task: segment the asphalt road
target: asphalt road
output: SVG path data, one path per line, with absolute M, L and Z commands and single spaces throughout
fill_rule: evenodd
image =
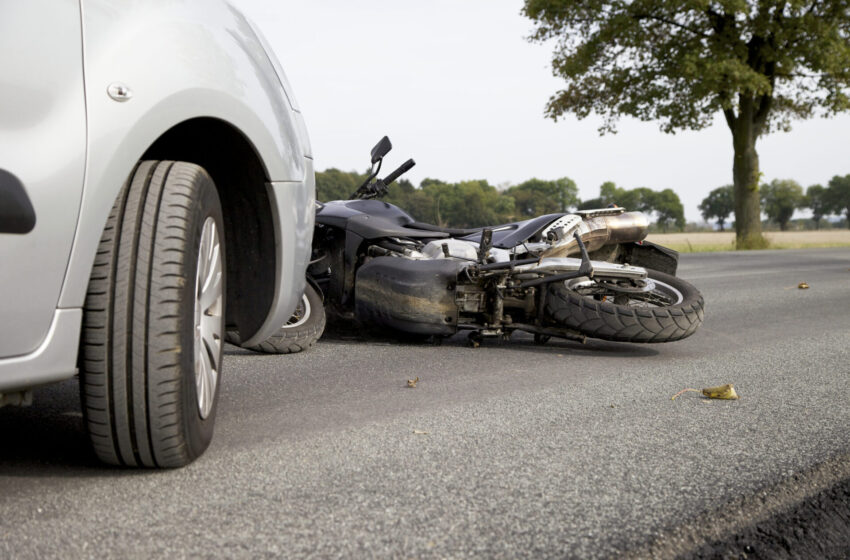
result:
M 850 249 L 682 255 L 679 275 L 693 282 L 706 296 L 706 323 L 691 339 L 663 345 L 552 342 L 540 348 L 524 336 L 471 349 L 458 337 L 438 346 L 360 338 L 323 340 L 310 352 L 292 356 L 262 356 L 229 346 L 215 439 L 204 457 L 185 469 L 170 471 L 123 471 L 99 467 L 87 449 L 74 380 L 37 391 L 33 407 L 0 409 L 0 558 L 84 557 L 556 557 L 667 556 L 688 553 L 850 477 Z M 741 396 L 739 401 L 708 401 L 690 392 L 671 402 L 674 392 L 732 382 Z M 407 388 L 406 379 L 420 377 L 417 388 Z

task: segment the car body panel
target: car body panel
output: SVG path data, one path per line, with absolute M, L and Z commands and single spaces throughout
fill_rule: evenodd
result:
M 274 302 L 254 339 L 262 340 L 275 333 L 294 310 L 304 284 L 304 272 L 309 259 L 315 188 L 310 146 L 302 116 L 285 90 L 285 80 L 273 53 L 266 51 L 246 17 L 223 0 L 61 0 L 58 4 L 77 7 L 77 46 L 65 49 L 83 63 L 79 87 L 80 102 L 74 113 L 84 134 L 77 134 L 77 153 L 61 158 L 63 174 L 78 181 L 66 181 L 63 201 L 56 204 L 64 224 L 61 236 L 55 226 L 45 244 L 62 244 L 51 253 L 62 269 L 46 271 L 42 263 L 33 265 L 56 290 L 52 302 L 44 305 L 41 336 L 32 336 L 22 353 L 19 344 L 5 343 L 18 358 L 0 361 L 0 388 L 15 389 L 1 379 L 11 367 L 28 369 L 34 385 L 42 379 L 55 380 L 57 370 L 64 370 L 66 378 L 74 374 L 76 357 L 63 356 L 63 365 L 45 365 L 44 356 L 55 355 L 44 344 L 66 346 L 67 334 L 50 330 L 51 320 L 65 316 L 60 310 L 80 310 L 84 304 L 89 277 L 105 222 L 123 184 L 149 147 L 176 125 L 197 118 L 219 119 L 243 134 L 263 164 L 274 221 L 276 250 Z M 31 237 L 49 216 L 40 212 L 41 196 L 25 174 L 18 174 L 33 200 L 39 222 Z M 61 48 L 48 33 L 38 34 L 48 52 Z M 56 2 L 37 0 L 44 13 L 55 9 Z M 127 90 L 123 98 L 114 95 L 118 83 Z M 65 83 L 63 101 L 67 105 L 71 83 Z M 0 235 L 0 243 L 7 243 L 7 235 Z M 79 44 L 80 27 L 82 32 L 82 50 Z
M 66 379 L 74 374 L 73 364 L 75 363 L 78 351 L 82 317 L 83 313 L 81 309 L 55 310 L 47 335 L 35 351 L 27 355 L 0 360 L 0 394 L 12 392 Z
M 16 177 L 31 202 L 36 221 L 33 230 L 22 234 L 0 234 L 0 317 L 3 323 L 0 339 L 0 357 L 19 356 L 34 351 L 45 338 L 53 320 L 76 228 L 84 177 L 86 128 L 79 0 L 29 0 L 25 2 L 4 2 L 0 19 L 0 52 L 4 53 L 0 67 L 0 167 Z
M 315 181 L 312 160 L 305 157 L 305 163 L 308 168 L 304 181 L 295 183 L 289 182 L 277 182 L 268 185 L 275 222 L 281 224 L 282 228 L 276 231 L 276 255 L 278 263 L 277 273 L 281 283 L 294 289 L 277 291 L 272 307 L 275 311 L 268 315 L 263 325 L 257 333 L 243 342 L 245 346 L 257 345 L 276 332 L 289 319 L 303 292 L 306 282 L 305 272 L 310 260 L 314 221 Z
M 168 0 L 122 2 L 83 0 L 87 105 L 89 125 L 89 160 L 80 222 L 105 224 L 110 208 L 133 165 L 158 137 L 180 122 L 199 117 L 218 118 L 232 125 L 245 135 L 263 160 L 269 182 L 287 181 L 299 185 L 308 173 L 303 153 L 309 152 L 308 142 L 301 137 L 304 128 L 295 121 L 301 117 L 290 108 L 271 62 L 244 16 L 225 2 L 215 0 L 175 2 Z M 90 270 L 101 232 L 96 227 L 79 230 L 70 265 L 70 273 L 60 300 L 60 307 L 82 306 Z M 133 94 L 127 102 L 116 102 L 107 95 L 107 87 L 116 81 L 125 84 Z M 173 22 L 163 28 L 161 21 Z

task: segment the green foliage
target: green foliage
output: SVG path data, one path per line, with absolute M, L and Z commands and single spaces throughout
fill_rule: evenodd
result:
M 847 219 L 848 227 L 850 227 L 850 174 L 843 176 L 835 176 L 830 180 L 826 194 L 829 208 L 831 212 L 839 215 L 844 213 Z
M 600 197 L 579 205 L 581 209 L 603 208 L 613 204 L 623 207 L 630 211 L 639 211 L 655 215 L 657 226 L 665 232 L 672 226 L 679 230 L 685 228 L 684 208 L 677 194 L 669 188 L 661 191 L 654 191 L 645 187 L 640 187 L 633 189 L 625 189 L 618 187 L 612 182 L 605 182 L 600 187 Z
M 794 181 L 789 179 L 783 180 L 775 179 L 768 184 L 761 186 L 760 191 L 765 214 L 772 220 L 779 224 L 780 230 L 786 231 L 790 220 L 796 208 L 805 207 L 805 196 L 802 187 Z
M 355 172 L 344 172 L 335 168 L 331 168 L 324 171 L 315 173 L 316 183 L 317 199 L 321 201 L 340 200 L 346 199 L 360 186 L 367 176 L 359 174 Z
M 653 195 L 653 205 L 656 215 L 656 223 L 666 233 L 671 225 L 675 226 L 677 230 L 681 230 L 685 227 L 684 208 L 678 196 L 673 190 L 668 188 Z
M 494 187 L 490 185 L 484 180 L 478 180 L 449 184 L 438 182 L 426 184 L 422 188 L 423 193 L 433 200 L 433 212 L 426 221 L 436 224 L 463 228 L 493 225 L 508 221 L 514 212 L 513 199 L 504 196 Z
M 708 221 L 715 218 L 721 231 L 724 231 L 724 226 L 727 219 L 734 211 L 734 185 L 727 185 L 712 190 L 706 198 L 700 203 L 698 207 L 704 220 Z
M 578 189 L 574 181 L 565 177 L 552 181 L 546 181 L 534 178 L 512 187 L 506 191 L 506 195 L 514 198 L 514 207 L 518 219 L 528 218 L 551 213 L 564 212 L 578 204 Z
M 596 198 L 588 199 L 580 202 L 577 207 L 578 210 L 590 210 L 594 209 L 605 208 L 607 205 L 600 196 Z
M 820 229 L 820 222 L 823 217 L 832 213 L 827 195 L 827 190 L 821 185 L 812 185 L 807 188 L 805 198 L 804 205 L 812 210 L 813 218 L 815 229 Z
M 546 113 L 554 119 L 571 112 L 582 118 L 594 112 L 606 118 L 602 131 L 612 131 L 619 115 L 628 115 L 643 120 L 659 120 L 664 131 L 705 128 L 718 111 L 746 111 L 745 105 L 753 103 L 763 115 L 758 127 L 787 126 L 789 118 L 810 117 L 818 111 L 833 113 L 850 108 L 847 90 L 850 85 L 850 46 L 847 39 L 850 26 L 850 12 L 846 2 L 755 0 L 716 1 L 698 0 L 525 0 L 523 12 L 537 24 L 532 39 L 537 41 L 558 40 L 553 57 L 553 71 L 566 80 L 566 87 L 550 98 Z
M 614 204 L 625 208 L 629 211 L 639 211 L 647 213 L 652 213 L 656 208 L 656 198 L 659 194 L 645 187 L 639 187 L 634 189 L 628 190 L 617 187 L 614 183 L 609 181 L 604 183 L 600 187 L 600 198 L 603 203 L 602 207 L 606 207 L 610 204 Z

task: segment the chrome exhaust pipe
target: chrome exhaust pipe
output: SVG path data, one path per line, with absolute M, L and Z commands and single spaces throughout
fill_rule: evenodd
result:
M 543 232 L 552 243 L 552 247 L 544 251 L 540 257 L 547 258 L 554 258 L 571 256 L 580 254 L 578 243 L 575 238 L 576 231 L 585 245 L 589 253 L 608 245 L 642 241 L 647 235 L 649 224 L 648 216 L 641 212 L 601 212 L 595 215 L 591 212 L 587 212 L 583 216 L 575 215 L 563 216 L 567 219 L 562 227 L 556 223 L 549 227 Z

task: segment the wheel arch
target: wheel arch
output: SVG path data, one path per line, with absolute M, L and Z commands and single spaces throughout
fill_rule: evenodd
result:
M 269 178 L 264 162 L 248 138 L 235 126 L 217 118 L 193 118 L 175 125 L 160 136 L 145 152 L 141 159 L 182 161 L 197 164 L 206 170 L 214 181 L 222 206 L 224 220 L 226 252 L 229 256 L 227 264 L 227 309 L 226 324 L 245 332 L 255 332 L 261 325 L 273 303 L 276 277 L 275 226 L 267 185 Z

